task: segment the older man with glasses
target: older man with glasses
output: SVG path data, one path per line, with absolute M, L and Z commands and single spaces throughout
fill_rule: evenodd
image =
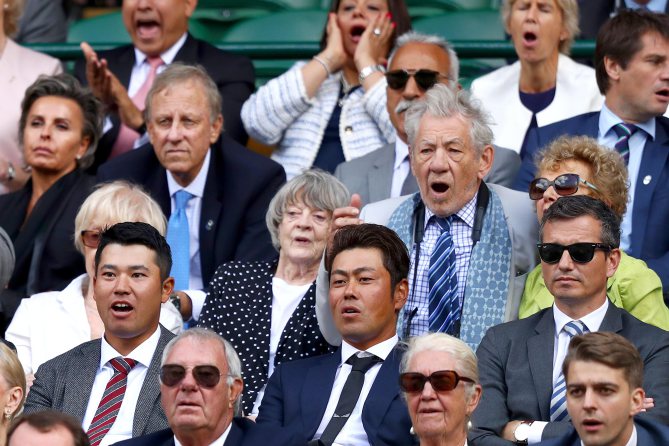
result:
M 566 390 L 562 365 L 571 337 L 588 332 L 607 331 L 618 333 L 635 345 L 644 361 L 644 386 L 647 398 L 644 404 L 646 411 L 642 416 L 652 417 L 664 423 L 669 422 L 669 376 L 666 372 L 669 361 L 669 333 L 640 321 L 611 303 L 607 296 L 607 279 L 615 273 L 620 261 L 620 221 L 618 216 L 602 202 L 589 196 L 576 195 L 561 197 L 543 213 L 540 242 L 537 246 L 544 280 L 555 301 L 553 306 L 525 319 L 496 326 L 488 330 L 477 351 L 483 389 L 481 402 L 472 419 L 474 429 L 468 434 L 471 446 L 506 444 L 502 439 L 521 444 L 531 444 L 565 434 L 572 426 L 566 407 Z

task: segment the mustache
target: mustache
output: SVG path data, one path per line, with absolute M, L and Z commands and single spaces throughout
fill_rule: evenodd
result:
M 398 104 L 395 109 L 395 113 L 399 114 L 404 112 L 409 109 L 412 105 L 416 103 L 418 101 L 415 99 L 411 100 L 407 100 L 403 99 Z

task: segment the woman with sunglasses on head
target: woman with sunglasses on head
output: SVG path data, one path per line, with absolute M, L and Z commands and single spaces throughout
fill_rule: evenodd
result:
M 386 59 L 396 37 L 410 29 L 410 19 L 404 0 L 333 0 L 321 42 L 321 51 L 308 62 L 300 62 L 281 76 L 270 81 L 249 98 L 243 106 L 241 114 L 244 125 L 249 135 L 264 144 L 277 146 L 271 158 L 283 165 L 289 180 L 312 166 L 332 173 L 339 163 L 361 156 L 394 141 L 395 132 L 386 110 L 386 83 L 383 75 Z
M 504 0 L 502 4 L 502 18 L 506 31 L 510 34 L 519 60 L 512 64 L 498 69 L 473 81 L 470 89 L 483 103 L 495 122 L 491 127 L 494 133 L 495 144 L 519 152 L 522 159 L 525 154 L 523 148 L 529 131 L 536 127 L 540 127 L 587 112 L 600 110 L 603 100 L 596 83 L 595 73 L 592 68 L 577 63 L 567 56 L 571 45 L 578 32 L 578 0 Z
M 15 344 L 26 374 L 34 373 L 42 363 L 84 342 L 102 337 L 104 329 L 93 295 L 94 259 L 102 229 L 120 222 L 131 221 L 144 222 L 153 226 L 162 234 L 166 234 L 166 221 L 159 205 L 138 186 L 122 181 L 100 185 L 83 203 L 76 216 L 74 224 L 74 245 L 85 261 L 86 273 L 75 278 L 63 291 L 40 293 L 22 301 L 6 333 L 6 338 Z M 175 333 L 180 333 L 183 323 L 179 311 L 169 302 L 162 305 L 160 323 Z
M 444 333 L 433 333 L 411 338 L 408 342 L 408 349 L 404 355 L 400 367 L 400 387 L 407 404 L 414 434 L 419 438 L 421 446 L 462 446 L 466 444 L 469 419 L 479 403 L 482 391 L 479 379 L 477 360 L 475 354 L 467 344 L 460 340 Z
M 560 196 L 575 195 L 588 195 L 603 201 L 622 219 L 627 209 L 628 195 L 627 167 L 618 153 L 598 144 L 596 140 L 586 137 L 569 137 L 563 136 L 552 143 L 543 151 L 537 155 L 538 177 L 533 180 L 529 188 L 530 198 L 536 202 L 537 217 L 541 223 L 544 213 Z M 626 310 L 640 320 L 669 331 L 669 311 L 663 299 L 661 282 L 657 274 L 647 267 L 645 263 L 622 252 L 620 264 L 615 274 L 608 281 L 607 295 L 613 304 Z M 529 273 L 521 300 L 519 311 L 519 318 L 527 317 L 553 304 L 553 297 L 545 286 L 540 265 Z M 578 255 L 587 253 L 574 252 L 577 257 L 574 261 L 579 261 Z

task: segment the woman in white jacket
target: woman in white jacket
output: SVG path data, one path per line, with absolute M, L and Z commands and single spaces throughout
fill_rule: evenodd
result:
M 307 62 L 300 62 L 283 75 L 270 81 L 249 98 L 242 108 L 242 119 L 248 135 L 265 144 L 278 146 L 271 157 L 284 166 L 288 180 L 313 166 L 333 173 L 338 163 L 358 157 L 394 141 L 395 132 L 386 110 L 386 84 L 383 74 L 386 58 L 397 36 L 410 29 L 410 20 L 404 0 L 333 0 L 321 45 L 322 51 Z
M 584 113 L 600 110 L 603 100 L 596 83 L 594 70 L 571 59 L 566 55 L 578 31 L 578 0 L 504 0 L 502 7 L 502 17 L 507 31 L 511 36 L 519 60 L 513 64 L 499 69 L 477 79 L 472 84 L 471 89 L 474 95 L 479 98 L 494 120 L 493 128 L 495 144 L 514 150 L 524 157 L 523 146 L 527 134 L 533 127 L 540 127 Z

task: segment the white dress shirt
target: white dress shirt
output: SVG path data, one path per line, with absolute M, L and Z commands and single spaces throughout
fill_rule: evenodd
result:
M 648 10 L 653 12 L 660 13 L 664 13 L 666 9 L 667 0 L 650 0 L 645 6 Z M 638 9 L 642 7 L 642 6 L 634 0 L 624 0 L 625 6 L 630 9 Z
M 192 305 L 193 318 L 197 320 L 202 309 L 207 294 L 200 290 L 204 289 L 201 267 L 199 236 L 200 219 L 202 208 L 202 200 L 208 174 L 211 156 L 211 150 L 209 150 L 206 155 L 202 166 L 199 173 L 191 183 L 185 187 L 180 186 L 169 171 L 166 172 L 169 193 L 171 198 L 171 213 L 175 212 L 175 193 L 181 190 L 185 190 L 193 196 L 188 202 L 186 206 L 186 213 L 188 221 L 189 231 L 190 276 L 189 279 L 189 290 L 185 290 L 191 299 Z
M 369 441 L 362 422 L 362 412 L 365 402 L 376 377 L 383 363 L 377 363 L 366 372 L 363 387 L 359 398 L 348 420 L 334 441 L 333 446 L 369 446 Z M 334 414 L 338 402 L 345 383 L 353 367 L 345 362 L 360 351 L 342 339 L 341 354 L 341 361 L 336 373 L 333 386 L 327 406 L 320 424 L 313 439 L 319 439 Z M 385 360 L 399 341 L 397 335 L 367 349 L 366 352 Z
M 231 430 L 231 428 L 232 424 L 230 424 L 221 436 L 211 443 L 210 444 L 209 446 L 223 446 Z M 174 439 L 175 446 L 183 446 L 175 436 Z
M 401 191 L 404 183 L 410 172 L 409 149 L 406 143 L 404 143 L 398 136 L 395 141 L 395 159 L 394 164 L 390 198 L 398 197 L 402 195 Z
M 572 337 L 562 330 L 567 323 L 575 320 L 563 312 L 554 304 L 553 310 L 555 329 L 553 369 L 552 383 L 555 383 L 561 372 L 563 363 L 567 353 L 568 347 Z M 588 332 L 598 332 L 609 306 L 608 297 L 602 306 L 585 316 L 578 319 L 587 327 Z M 532 444 L 540 442 L 543 431 L 548 422 L 544 421 L 534 421 L 530 426 L 528 438 L 528 443 Z
M 160 338 L 160 326 L 151 336 L 125 357 L 137 361 L 136 365 L 129 373 L 127 379 L 127 385 L 123 401 L 116 419 L 111 428 L 101 441 L 100 446 L 106 446 L 132 437 L 132 431 L 137 401 L 149 367 Z M 101 346 L 100 364 L 93 385 L 82 425 L 83 430 L 87 431 L 94 417 L 107 385 L 114 373 L 114 368 L 108 363 L 111 359 L 121 356 L 106 340 L 103 335 Z

